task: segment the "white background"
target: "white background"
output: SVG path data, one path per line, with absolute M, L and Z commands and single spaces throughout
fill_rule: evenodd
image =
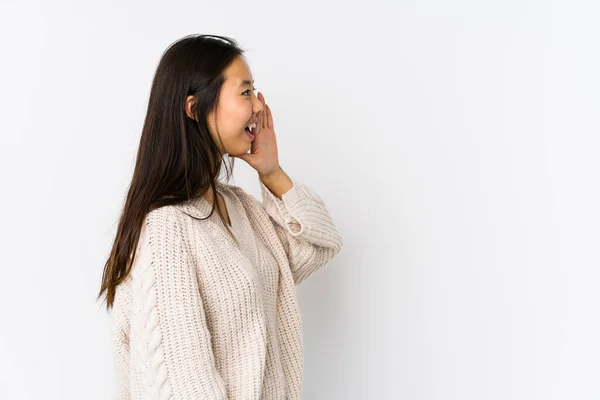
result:
M 600 245 L 600 154 L 600 7 L 596 1 L 456 1 L 274 2 L 10 1 L 0 1 L 0 151 L 2 286 L 0 293 L 0 399 L 106 399 L 111 397 L 113 373 L 107 314 L 96 295 L 133 168 L 152 77 L 161 54 L 170 43 L 191 32 L 230 35 L 245 49 L 258 89 L 272 108 L 282 167 L 296 180 L 309 185 L 323 197 L 345 241 L 342 253 L 298 288 L 306 341 L 304 399 L 508 400 L 600 399 Z M 259 197 L 257 175 L 243 160 L 236 160 L 234 183 Z

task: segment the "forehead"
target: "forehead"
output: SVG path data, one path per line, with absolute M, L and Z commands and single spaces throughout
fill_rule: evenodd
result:
M 253 77 L 250 69 L 248 65 L 242 57 L 237 57 L 228 67 L 225 72 L 227 78 L 226 83 L 229 87 L 239 88 L 245 80 L 253 81 Z

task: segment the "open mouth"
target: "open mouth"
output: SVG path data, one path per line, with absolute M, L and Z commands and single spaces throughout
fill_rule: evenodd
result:
M 251 139 L 249 140 L 254 140 L 255 136 L 254 131 L 256 128 L 256 124 L 252 124 L 246 127 L 245 126 L 245 131 L 248 136 Z

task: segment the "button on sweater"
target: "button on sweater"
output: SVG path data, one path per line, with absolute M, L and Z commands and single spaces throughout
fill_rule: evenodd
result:
M 323 201 L 312 189 L 293 180 L 293 187 L 279 199 L 260 181 L 262 203 L 236 185 L 217 183 L 217 191 L 223 196 L 229 216 L 233 236 L 227 231 L 216 210 L 210 218 L 201 221 L 193 218 L 206 218 L 213 207 L 201 196 L 180 204 L 160 207 L 145 215 L 135 258 L 129 275 L 117 288 L 113 307 L 110 312 L 115 368 L 115 394 L 117 399 L 237 399 L 252 400 L 301 399 L 303 374 L 303 346 L 300 315 L 296 294 L 296 286 L 326 264 L 342 249 L 342 239 Z

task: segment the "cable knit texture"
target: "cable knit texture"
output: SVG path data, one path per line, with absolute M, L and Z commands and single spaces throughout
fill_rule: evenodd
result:
M 147 214 L 142 227 L 137 251 L 130 275 L 117 288 L 114 307 L 110 310 L 115 367 L 115 399 L 195 399 L 286 400 L 301 399 L 303 374 L 303 347 L 300 316 L 295 287 L 328 262 L 341 250 L 342 240 L 322 199 L 307 186 L 297 183 L 279 199 L 259 180 L 263 202 L 259 201 L 239 187 L 219 182 L 217 186 L 225 201 L 234 237 L 228 233 L 216 210 L 208 220 L 200 221 L 189 217 L 203 218 L 208 216 L 212 207 L 202 196 L 177 205 L 161 207 Z

